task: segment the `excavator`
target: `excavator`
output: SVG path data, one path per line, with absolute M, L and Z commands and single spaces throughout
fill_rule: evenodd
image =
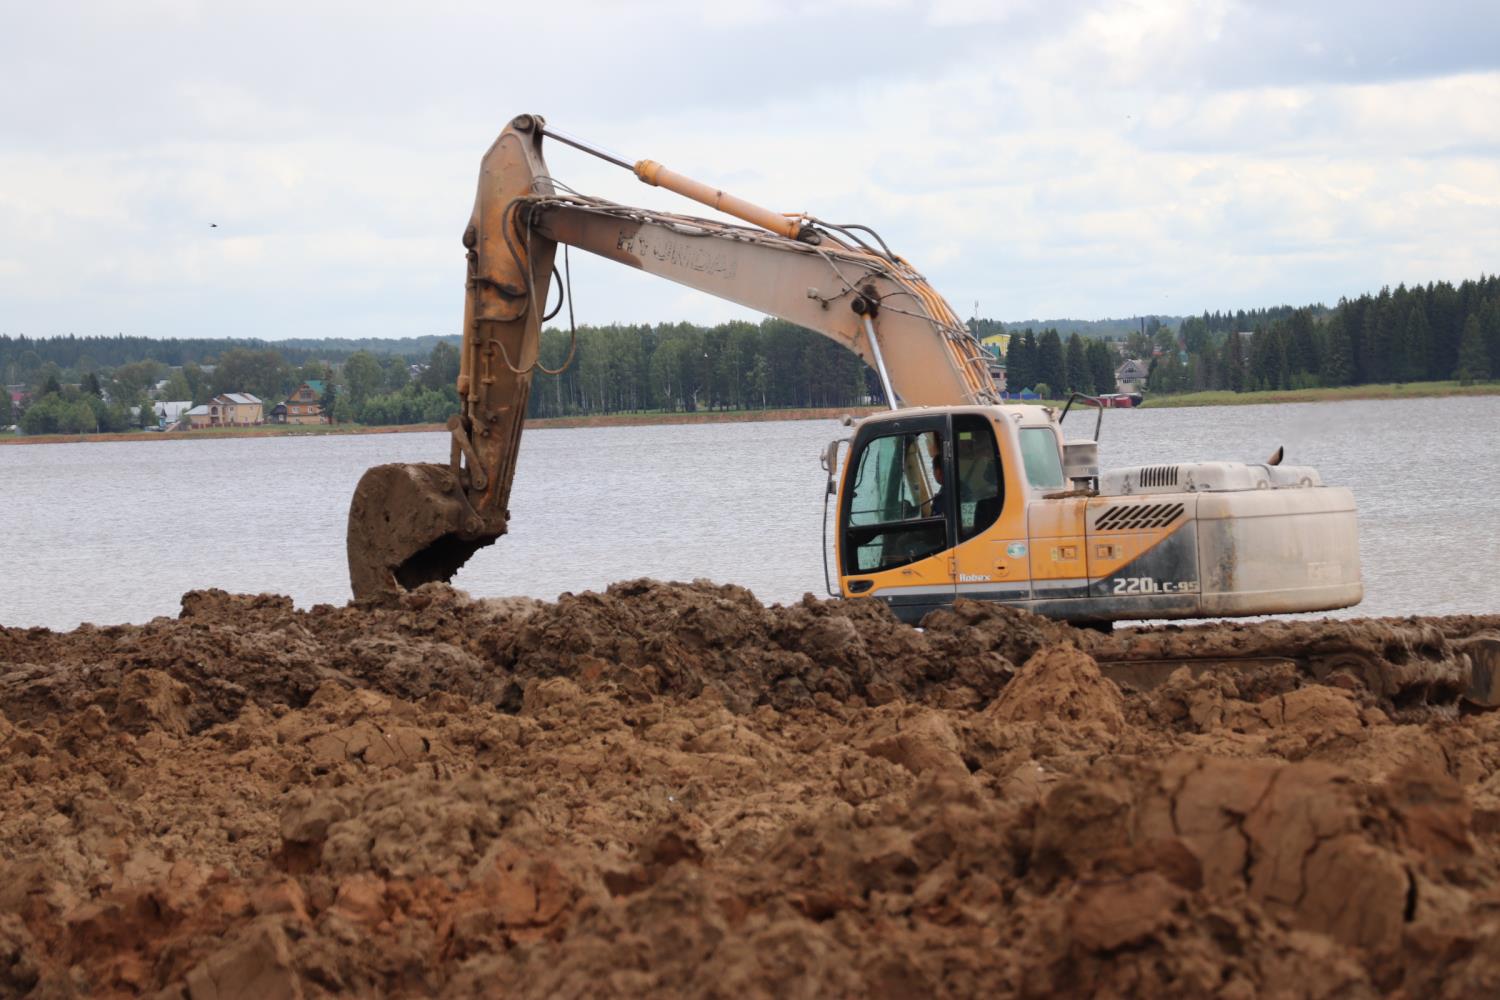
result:
M 447 463 L 377 465 L 362 476 L 351 504 L 347 540 L 352 589 L 357 598 L 401 592 L 429 581 L 448 580 L 472 554 L 507 532 L 510 492 L 559 244 L 589 252 L 806 327 L 854 351 L 876 372 L 891 410 L 846 423 L 852 432 L 824 451 L 828 495 L 834 502 L 837 593 L 848 599 L 881 601 L 911 623 L 959 598 L 1006 603 L 1077 623 L 1102 625 L 1121 620 L 1222 617 L 1326 610 L 1355 605 L 1363 598 L 1354 499 L 1346 488 L 1324 485 L 1314 469 L 1268 462 L 1191 462 L 1099 472 L 1096 440 L 1065 440 L 1062 425 L 1072 407 L 1003 404 L 982 346 L 926 279 L 867 226 L 827 223 L 809 214 L 774 212 L 645 160 L 631 163 L 550 128 L 539 115 L 521 115 L 510 122 L 482 159 L 474 208 L 462 238 L 467 260 L 459 391 L 463 410 L 449 420 L 450 454 Z M 541 151 L 549 138 L 605 159 L 641 179 L 738 219 L 740 224 L 632 207 L 575 193 L 551 177 Z
M 1281 464 L 1281 449 L 1265 462 L 1184 462 L 1099 471 L 1100 408 L 1091 439 L 1067 440 L 1062 428 L 1075 400 L 1061 407 L 1003 403 L 981 345 L 927 280 L 866 225 L 829 223 L 806 213 L 776 213 L 646 160 L 632 163 L 548 127 L 539 115 L 521 115 L 510 122 L 482 159 L 474 208 L 462 238 L 467 260 L 459 392 L 462 410 L 450 419 L 448 462 L 381 465 L 363 474 L 351 503 L 346 543 L 355 598 L 383 601 L 428 582 L 449 580 L 472 554 L 507 532 L 508 504 L 542 329 L 554 280 L 557 247 L 580 249 L 809 328 L 858 354 L 876 373 L 891 410 L 845 422 L 848 433 L 825 448 L 825 537 L 830 501 L 835 512 L 829 592 L 852 601 L 880 601 L 910 624 L 961 600 L 1000 602 L 1093 628 L 1090 652 L 1108 676 L 1132 687 L 1151 687 L 1177 672 L 1292 670 L 1322 682 L 1361 686 L 1394 712 L 1500 707 L 1500 634 L 1436 620 L 1294 621 L 1243 628 L 1113 628 L 1121 620 L 1238 617 L 1327 610 L 1356 605 L 1363 597 L 1354 500 L 1348 489 L 1323 484 L 1315 469 Z M 550 175 L 541 151 L 549 138 L 633 172 L 638 178 L 739 220 L 735 223 L 627 206 L 573 192 Z

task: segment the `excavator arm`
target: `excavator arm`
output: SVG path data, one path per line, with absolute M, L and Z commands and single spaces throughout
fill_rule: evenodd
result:
M 879 373 L 888 399 L 913 406 L 997 402 L 982 348 L 925 279 L 863 227 L 829 225 L 810 217 L 777 214 L 678 175 L 649 160 L 626 165 L 647 183 L 666 188 L 752 223 L 741 225 L 631 207 L 576 194 L 559 194 L 541 155 L 546 123 L 537 115 L 515 118 L 483 158 L 474 210 L 464 236 L 467 271 L 459 392 L 463 409 L 448 424 L 452 440 L 448 464 L 388 464 L 367 470 L 352 500 L 347 539 L 351 582 L 356 597 L 376 596 L 451 577 L 473 552 L 506 533 L 509 496 L 559 243 L 587 251 L 814 330 L 855 352 Z

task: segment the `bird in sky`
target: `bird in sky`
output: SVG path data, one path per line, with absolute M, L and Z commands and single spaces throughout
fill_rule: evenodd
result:
M 218 228 L 218 224 L 216 223 L 210 223 L 210 228 Z

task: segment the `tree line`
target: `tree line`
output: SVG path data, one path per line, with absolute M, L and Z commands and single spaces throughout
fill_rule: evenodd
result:
M 336 420 L 373 424 L 439 422 L 459 409 L 457 337 L 420 337 L 395 341 L 305 340 L 290 344 L 214 339 L 159 340 L 142 337 L 0 337 L 0 374 L 6 384 L 27 386 L 31 402 L 22 413 L 0 392 L 0 428 L 19 421 L 28 433 L 121 430 L 147 423 L 153 398 L 201 404 L 225 392 L 250 392 L 272 406 L 305 381 L 322 382 L 324 410 Z M 1156 317 L 1134 327 L 1123 340 L 1124 356 L 1150 360 L 1149 391 L 1167 393 L 1220 389 L 1238 391 L 1434 380 L 1480 381 L 1500 375 L 1500 276 L 1387 289 L 1336 305 L 1205 312 L 1173 324 Z M 753 323 L 582 326 L 573 334 L 549 327 L 541 335 L 540 364 L 561 374 L 535 374 L 527 414 L 542 417 L 649 411 L 837 407 L 883 402 L 878 381 L 857 356 L 822 336 L 782 320 Z M 1012 332 L 1006 366 L 1009 387 L 1058 399 L 1070 391 L 1113 392 L 1119 355 L 1106 341 L 1072 331 L 1065 339 L 1056 326 Z M 1007 325 L 976 319 L 971 327 L 982 336 Z M 1117 346 L 1123 321 L 1106 321 Z M 373 351 L 380 342 L 406 351 Z
M 569 333 L 550 328 L 542 333 L 539 363 L 554 372 L 565 363 L 572 347 L 573 362 L 556 377 L 539 373 L 532 386 L 528 414 L 535 417 L 639 411 L 829 407 L 847 407 L 882 398 L 877 381 L 858 356 L 822 336 L 780 319 L 767 319 L 755 324 L 738 320 L 707 328 L 689 323 L 579 327 L 575 346 Z
M 0 374 L 6 384 L 29 386 L 34 398 L 49 378 L 74 386 L 90 373 L 100 378 L 105 397 L 136 406 L 162 379 L 167 381 L 157 397 L 200 404 L 223 392 L 249 392 L 272 404 L 306 380 L 320 380 L 333 387 L 327 408 L 343 419 L 374 421 L 398 412 L 409 416 L 419 389 L 434 391 L 453 386 L 453 378 L 413 376 L 412 369 L 457 374 L 457 337 L 419 337 L 390 342 L 382 352 L 369 340 L 305 340 L 273 343 L 251 340 L 167 339 L 122 336 L 33 338 L 0 335 Z M 733 322 L 710 327 L 688 324 L 579 326 L 570 365 L 557 377 L 536 373 L 529 411 L 534 417 L 633 411 L 854 405 L 879 389 L 856 356 L 817 334 L 778 319 L 759 323 Z M 541 337 L 541 364 L 553 371 L 569 360 L 571 339 L 568 332 L 550 328 Z M 368 415 L 363 408 L 380 398 Z
M 401 338 L 297 338 L 274 341 L 251 338 L 157 338 L 137 335 L 79 336 L 72 334 L 44 337 L 0 333 L 0 375 L 7 384 L 26 383 L 47 365 L 66 372 L 104 371 L 139 362 L 154 362 L 163 367 L 176 368 L 190 364 L 211 365 L 231 348 L 255 352 L 272 350 L 293 367 L 311 362 L 339 364 L 360 350 L 381 357 L 397 355 L 410 359 L 425 357 L 437 342 L 458 339 L 431 335 Z
M 1011 337 L 1006 360 L 1006 381 L 1009 391 L 1014 395 L 1029 389 L 1046 398 L 1059 398 L 1075 391 L 1092 395 L 1115 392 L 1117 355 L 1101 340 L 1091 339 L 1087 341 L 1077 332 L 1070 333 L 1065 345 L 1057 329 L 1046 329 L 1039 336 L 1030 328 Z
M 857 356 L 824 337 L 785 321 L 769 319 L 756 323 L 737 321 L 710 327 L 689 324 L 579 326 L 575 334 L 548 327 L 543 331 L 526 412 L 531 418 L 642 412 L 853 406 L 883 399 L 876 379 Z M 336 420 L 376 425 L 440 422 L 461 408 L 455 388 L 460 356 L 456 344 L 440 340 L 416 367 L 419 371 L 413 378 L 392 359 L 359 350 L 329 374 L 329 398 L 324 407 Z
M 26 433 L 116 431 L 149 424 L 153 400 L 185 401 L 197 406 L 229 391 L 254 394 L 270 409 L 303 382 L 323 383 L 322 410 L 336 421 L 377 425 L 440 422 L 461 408 L 454 384 L 459 370 L 458 338 L 429 338 L 430 350 L 420 355 L 353 350 L 339 362 L 303 357 L 301 351 L 219 340 L 219 351 L 174 367 L 154 357 L 86 370 L 61 365 L 56 358 L 86 365 L 91 359 L 79 343 L 91 338 L 10 339 L 0 342 L 0 367 L 8 383 L 28 386 L 31 400 L 24 414 L 12 413 L 8 394 L 0 411 L 0 427 L 17 420 Z M 535 373 L 527 413 L 534 417 L 627 412 L 851 406 L 881 398 L 877 382 L 857 356 L 813 332 L 776 319 L 759 323 L 733 322 L 711 327 L 688 324 L 582 326 L 574 336 L 551 327 L 542 333 L 539 364 L 560 374 Z M 115 345 L 119 338 L 93 338 Z
M 79 385 L 64 387 L 55 375 L 49 374 L 38 388 L 36 396 L 23 412 L 14 414 L 9 392 L 0 393 L 0 428 L 18 421 L 23 430 L 28 434 L 116 432 L 147 426 L 150 416 L 150 409 L 140 409 L 137 403 L 133 413 L 131 403 L 116 399 L 106 400 L 103 383 L 95 373 L 88 373 Z
M 1453 285 L 1446 282 L 1395 288 L 1340 301 L 1332 310 L 1319 306 L 1291 309 L 1248 328 L 1226 323 L 1216 314 L 1185 319 L 1177 332 L 1157 333 L 1148 390 L 1165 393 L 1210 390 L 1244 391 L 1420 381 L 1485 381 L 1500 373 L 1500 277 L 1490 276 Z
M 847 407 L 882 399 L 877 381 L 857 356 L 824 337 L 785 321 L 770 319 L 757 323 L 737 321 L 710 327 L 689 324 L 579 326 L 575 334 L 553 328 L 543 330 L 526 412 L 531 418 L 636 412 L 825 407 Z M 456 345 L 439 340 L 421 363 L 414 379 L 396 371 L 394 362 L 363 351 L 354 352 L 329 378 L 333 395 L 327 408 L 336 420 L 375 425 L 440 422 L 459 410 L 460 402 L 454 387 L 460 364 Z

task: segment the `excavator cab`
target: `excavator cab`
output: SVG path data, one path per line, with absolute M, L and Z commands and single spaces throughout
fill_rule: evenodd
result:
M 856 423 L 838 490 L 836 544 L 841 596 L 883 601 L 901 618 L 912 623 L 959 597 L 1005 603 L 1080 623 L 1326 610 L 1357 603 L 1362 595 L 1353 500 L 1346 489 L 1323 486 L 1314 469 L 1262 463 L 1207 462 L 1098 472 L 1096 441 L 1064 441 L 1060 416 L 1050 406 L 1004 405 L 932 408 L 873 415 Z M 931 453 L 942 492 L 933 500 L 920 456 Z
M 963 565 L 992 563 L 986 536 L 1005 514 L 1006 482 L 994 427 L 996 408 L 970 408 L 962 410 L 928 410 L 864 421 L 852 441 L 846 466 L 847 476 L 838 505 L 838 562 L 849 597 L 877 592 L 902 618 L 915 621 L 931 609 L 949 604 L 965 584 Z

